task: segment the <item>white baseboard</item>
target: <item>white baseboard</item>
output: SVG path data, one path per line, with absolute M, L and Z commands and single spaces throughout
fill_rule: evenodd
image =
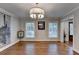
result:
M 19 40 L 22 41 L 61 41 L 59 40 Z
M 72 50 L 76 52 L 79 53 L 79 51 L 75 49 Z
M 58 39 L 24 39 L 26 38 L 19 40 L 21 41 L 61 41 Z
M 5 46 L 1 48 L 0 47 L 0 52 L 6 49 L 19 42 L 19 40 L 18 40 L 14 42 Z

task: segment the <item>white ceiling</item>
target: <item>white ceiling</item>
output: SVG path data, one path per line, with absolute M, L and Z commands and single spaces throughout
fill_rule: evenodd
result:
M 65 14 L 69 12 L 73 9 L 79 6 L 79 4 L 77 3 L 39 3 L 38 6 L 39 7 L 44 9 L 45 11 L 45 15 L 49 17 L 61 17 L 65 15 Z M 36 3 L 0 3 L 0 8 L 3 8 L 9 12 L 13 13 L 14 14 L 19 17 L 28 17 L 29 16 L 29 12 L 30 8 L 37 6 L 34 4 Z

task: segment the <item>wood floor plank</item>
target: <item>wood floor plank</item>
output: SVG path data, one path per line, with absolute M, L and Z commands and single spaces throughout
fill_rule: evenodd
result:
M 7 49 L 1 52 L 0 51 L 0 55 L 77 55 L 77 53 L 73 51 L 71 47 L 66 46 L 64 43 L 58 42 L 44 41 L 42 41 L 38 42 L 40 41 L 36 42 L 31 42 L 33 41 L 29 42 L 30 41 L 26 42 L 20 41 L 22 42 L 19 42 L 11 47 L 10 47 Z

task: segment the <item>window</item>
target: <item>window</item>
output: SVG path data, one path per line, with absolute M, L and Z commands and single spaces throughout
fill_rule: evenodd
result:
M 70 35 L 73 35 L 73 23 L 71 23 L 70 26 Z
M 26 23 L 26 33 L 25 34 L 26 38 L 34 38 L 35 37 L 35 33 L 34 29 L 35 31 L 35 27 L 34 23 Z
M 0 12 L 0 27 L 1 29 L 4 25 L 4 14 L 1 14 Z
M 58 24 L 56 23 L 49 23 L 49 32 L 48 30 L 49 33 L 48 34 L 49 38 L 57 38 L 58 36 Z

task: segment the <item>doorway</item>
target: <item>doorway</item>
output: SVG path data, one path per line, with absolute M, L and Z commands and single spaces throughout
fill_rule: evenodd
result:
M 65 21 L 61 23 L 61 29 L 60 34 L 61 36 L 60 35 L 61 42 L 63 42 L 67 45 L 71 47 L 73 47 L 73 19 L 71 20 Z
M 73 43 L 73 22 L 69 22 L 69 43 L 72 47 Z

